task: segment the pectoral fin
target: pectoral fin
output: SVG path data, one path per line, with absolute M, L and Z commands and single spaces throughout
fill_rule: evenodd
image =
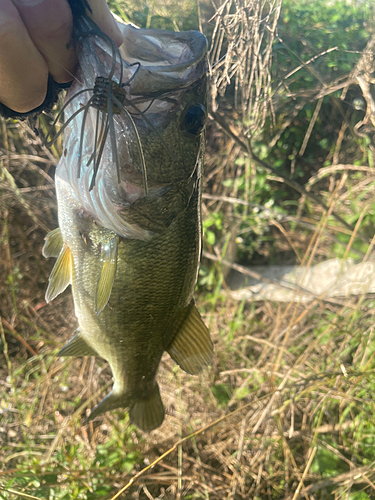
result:
M 72 256 L 69 248 L 65 243 L 62 248 L 49 278 L 49 284 L 46 292 L 45 299 L 47 303 L 54 299 L 58 294 L 62 293 L 71 282 L 72 270 Z
M 95 304 L 95 311 L 98 316 L 109 301 L 115 277 L 117 265 L 118 239 L 118 235 L 113 238 L 107 243 L 102 245 L 101 252 L 101 267 L 96 291 Z
M 204 367 L 212 363 L 213 351 L 213 346 L 210 337 L 209 332 L 202 319 L 199 312 L 194 304 L 189 307 L 189 311 L 174 339 L 168 348 L 167 351 L 172 358 L 185 372 L 195 375 L 201 372 Z
M 73 356 L 99 356 L 96 352 L 92 347 L 88 345 L 81 335 L 79 329 L 76 332 L 76 333 L 58 353 L 57 355 L 58 357 Z
M 63 240 L 60 228 L 58 227 L 52 231 L 47 234 L 45 238 L 45 243 L 42 250 L 42 255 L 46 258 L 53 257 L 57 258 L 63 246 Z

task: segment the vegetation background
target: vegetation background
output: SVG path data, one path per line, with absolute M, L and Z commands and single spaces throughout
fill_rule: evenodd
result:
M 97 402 L 111 381 L 110 370 L 100 358 L 55 359 L 55 354 L 75 329 L 76 322 L 69 290 L 47 306 L 43 299 L 52 262 L 41 259 L 44 234 L 57 226 L 53 177 L 62 144 L 56 144 L 50 151 L 40 145 L 48 126 L 49 117 L 41 117 L 37 124 L 0 121 L 0 499 L 203 499 L 331 499 L 364 500 L 375 498 L 375 387 L 374 296 L 370 294 L 335 298 L 314 295 L 309 303 L 234 300 L 229 285 L 234 269 L 248 275 L 254 265 L 299 264 L 309 266 L 333 257 L 373 262 L 375 216 L 374 128 L 375 124 L 374 7 L 373 2 L 329 0 L 201 0 L 162 0 L 109 0 L 114 13 L 142 27 L 181 30 L 201 28 L 210 41 L 211 88 L 203 203 L 204 225 L 204 252 L 197 290 L 197 302 L 210 328 L 215 347 L 214 366 L 200 377 L 190 377 L 177 368 L 168 357 L 163 358 L 159 375 L 167 416 L 161 428 L 147 436 L 129 424 L 126 411 L 115 411 L 85 426 L 80 415 Z

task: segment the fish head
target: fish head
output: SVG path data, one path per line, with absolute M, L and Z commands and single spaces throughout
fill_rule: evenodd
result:
M 204 146 L 204 133 L 207 116 L 207 67 L 206 63 L 207 41 L 201 33 L 194 31 L 180 33 L 139 29 L 129 25 L 119 25 L 125 40 L 118 50 L 113 42 L 87 19 L 83 18 L 79 24 L 76 37 L 79 66 L 75 81 L 67 93 L 65 110 L 64 155 L 57 168 L 57 177 L 69 184 L 84 209 L 94 217 L 98 223 L 124 237 L 147 239 L 152 236 L 150 232 L 135 226 L 123 218 L 124 209 L 142 199 L 160 197 L 173 185 L 180 182 L 189 182 L 199 168 Z
M 133 118 L 141 141 L 149 182 L 170 183 L 189 179 L 195 170 L 204 140 L 204 129 L 207 118 L 207 74 L 206 61 L 207 41 L 200 32 L 194 31 L 179 33 L 136 29 L 130 25 L 123 26 L 124 42 L 121 48 L 125 59 L 134 63 L 141 54 L 143 61 L 129 87 L 129 92 L 138 103 L 139 113 L 133 113 Z M 134 137 L 130 142 L 131 154 L 136 170 L 140 172 L 141 162 L 133 131 L 127 125 L 127 138 Z

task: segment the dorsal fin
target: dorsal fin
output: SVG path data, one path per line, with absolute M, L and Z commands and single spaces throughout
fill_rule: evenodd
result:
M 102 244 L 101 251 L 101 267 L 96 290 L 95 303 L 95 311 L 98 316 L 109 301 L 115 277 L 117 265 L 118 237 L 117 235 L 108 242 L 109 243 Z
M 213 351 L 213 345 L 210 338 L 209 332 L 202 319 L 199 312 L 194 304 L 191 304 L 188 309 L 188 313 L 178 331 L 175 337 L 169 346 L 167 351 L 174 361 L 187 373 L 195 375 L 201 372 L 204 367 L 212 363 Z
M 57 354 L 58 357 L 69 356 L 98 356 L 95 350 L 90 346 L 87 343 L 81 335 L 79 329 L 75 330 L 75 334 L 67 343 Z
M 62 248 L 49 278 L 49 284 L 46 292 L 45 299 L 47 303 L 53 300 L 58 294 L 62 293 L 71 282 L 72 270 L 72 256 L 69 248 L 65 243 Z
M 42 255 L 46 258 L 53 257 L 57 258 L 63 246 L 63 240 L 60 228 L 58 227 L 51 231 L 46 235 L 45 239 L 45 243 L 42 250 Z

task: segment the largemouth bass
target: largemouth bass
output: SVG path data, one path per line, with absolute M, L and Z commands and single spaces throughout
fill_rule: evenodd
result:
M 119 407 L 128 408 L 131 422 L 146 432 L 160 426 L 164 418 L 164 409 L 155 377 L 164 350 L 187 372 L 195 375 L 211 362 L 213 349 L 209 334 L 193 301 L 193 293 L 197 277 L 201 244 L 201 184 L 206 112 L 206 39 L 198 32 L 177 33 L 137 29 L 129 25 L 120 25 L 125 40 L 120 49 L 86 17 L 77 20 L 76 33 L 79 68 L 74 82 L 66 96 L 63 153 L 56 172 L 59 227 L 47 235 L 43 253 L 47 257 L 58 257 L 48 282 L 47 303 L 71 284 L 79 329 L 57 356 L 100 356 L 109 362 L 114 380 L 113 389 L 93 410 L 89 418 Z

